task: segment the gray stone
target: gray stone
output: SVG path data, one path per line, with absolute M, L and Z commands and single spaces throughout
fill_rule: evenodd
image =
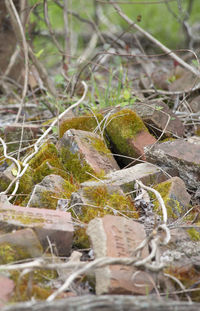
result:
M 141 163 L 129 168 L 118 170 L 114 172 L 112 172 L 106 175 L 102 180 L 103 181 L 87 181 L 81 184 L 82 187 L 89 187 L 103 185 L 111 185 L 116 187 L 120 187 L 124 192 L 127 192 L 134 191 L 134 187 L 136 179 L 137 180 L 141 180 L 144 184 L 149 185 L 154 185 L 166 180 L 169 178 L 167 174 L 162 170 L 161 170 L 156 166 L 150 163 Z
M 178 139 L 174 141 L 170 141 L 153 146 L 153 148 L 145 147 L 147 160 L 162 167 L 166 167 L 171 168 L 174 172 L 173 176 L 176 175 L 176 171 L 178 171 L 179 175 L 183 180 L 188 188 L 196 189 L 198 187 L 200 180 L 200 144 L 191 143 L 183 139 Z

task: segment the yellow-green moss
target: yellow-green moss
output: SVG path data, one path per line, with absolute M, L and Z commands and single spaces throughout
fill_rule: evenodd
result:
M 60 159 L 48 159 L 44 161 L 43 162 L 39 167 L 38 167 L 34 170 L 33 179 L 35 183 L 36 184 L 42 181 L 44 177 L 45 177 L 51 174 L 59 175 L 60 176 L 67 180 L 69 179 L 69 175 L 64 169 L 59 160 Z
M 200 234 L 195 228 L 191 228 L 187 230 L 188 233 L 191 239 L 191 240 L 196 241 L 200 241 Z
M 96 187 L 88 187 L 84 188 L 84 195 L 92 205 L 95 205 L 99 208 L 84 206 L 83 209 L 83 221 L 88 223 L 90 220 L 96 217 L 102 217 L 107 214 L 111 214 L 120 215 L 120 213 L 129 217 L 131 217 L 138 218 L 138 214 L 130 197 L 123 196 L 123 195 L 118 192 L 113 192 L 109 193 L 107 187 L 105 186 L 100 186 Z
M 161 143 L 171 141 L 175 141 L 176 139 L 172 137 L 168 137 L 163 139 L 159 142 L 163 142 Z
M 114 215 L 125 215 L 129 217 L 136 218 L 139 216 L 130 197 L 124 196 L 118 192 L 113 192 L 113 190 L 110 194 L 106 186 L 101 186 L 97 187 L 87 187 L 83 189 L 83 194 L 87 201 L 88 199 L 88 205 L 84 205 L 81 209 L 81 215 L 79 215 L 79 219 L 84 223 L 90 223 L 88 222 L 96 217 L 102 217 L 109 214 Z M 89 241 L 84 228 L 81 228 L 77 230 L 76 229 L 74 239 L 74 244 L 79 247 L 85 248 L 89 247 Z M 73 216 L 73 210 L 72 213 Z
M 4 221 L 8 220 L 9 221 L 13 221 L 20 222 L 20 224 L 27 225 L 32 224 L 34 223 L 39 225 L 43 224 L 45 220 L 42 217 L 38 218 L 28 214 L 26 215 L 21 212 L 18 212 L 16 208 L 16 212 L 15 210 L 10 211 L 10 210 L 1 209 L 0 211 L 0 215 L 2 212 L 4 216 L 3 217 Z
M 195 135 L 200 136 L 200 126 L 198 126 L 196 132 L 195 130 Z
M 107 147 L 103 140 L 100 138 L 88 136 L 90 137 L 87 137 L 91 140 L 91 144 L 94 149 L 100 153 L 101 153 L 105 155 L 108 157 L 112 157 L 111 152 Z
M 67 172 L 71 173 L 76 181 L 81 183 L 91 178 L 91 177 L 88 173 L 95 175 L 95 174 L 92 168 L 88 165 L 86 161 L 84 160 L 82 155 L 78 153 L 72 153 L 69 149 L 69 148 L 64 147 L 66 148 L 61 148 L 60 153 L 61 160 L 64 168 Z
M 148 131 L 146 127 L 141 119 L 136 113 L 131 110 L 127 109 L 124 109 L 110 116 L 110 117 L 107 122 L 106 131 L 110 139 L 114 146 L 114 149 L 116 149 L 116 152 L 132 157 L 137 157 L 137 153 L 133 150 L 133 148 L 129 146 L 128 140 L 134 137 L 139 133 L 143 131 Z
M 39 149 L 38 153 L 29 161 L 30 168 L 31 167 L 34 169 L 41 165 L 42 163 L 43 162 L 48 159 L 52 159 L 54 160 L 58 159 L 58 152 L 54 144 L 52 143 L 46 142 L 48 143 L 43 144 L 43 146 Z
M 60 191 L 56 192 L 47 190 L 42 192 L 40 195 L 41 200 L 40 202 L 40 206 L 36 206 L 39 207 L 50 209 L 56 209 L 57 205 L 57 201 L 62 198 L 63 199 L 69 199 L 71 195 L 71 193 L 76 191 L 77 189 L 77 187 L 69 182 L 65 181 L 63 184 L 63 191 Z
M 7 264 L 12 263 L 19 260 L 26 259 L 32 257 L 28 251 L 25 248 L 21 246 L 13 245 L 10 243 L 1 243 L 0 246 L 0 264 Z
M 175 266 L 177 265 L 172 265 L 168 268 L 164 269 L 164 273 L 166 273 L 173 276 L 181 282 L 185 288 L 189 288 L 199 281 L 200 277 L 200 272 L 194 266 L 194 265 L 189 264 L 187 265 L 182 265 L 179 267 Z M 200 285 L 198 285 L 194 288 L 197 290 L 193 292 L 191 291 L 190 295 L 193 302 L 195 301 L 198 302 L 200 301 Z M 178 283 L 174 281 L 174 285 L 177 290 L 181 289 L 180 288 Z
M 26 274 L 22 277 L 20 277 L 20 272 L 18 271 L 12 271 L 11 274 L 11 279 L 15 282 L 15 286 L 16 285 L 14 294 L 12 297 L 11 302 L 13 303 L 25 301 L 29 300 L 33 298 L 37 300 L 46 300 L 48 297 L 53 291 L 50 287 L 48 282 L 57 278 L 57 273 L 55 270 L 51 270 L 39 269 L 40 270 L 35 270 L 32 272 Z
M 181 206 L 180 202 L 174 199 L 169 197 L 169 193 L 171 185 L 171 181 L 165 181 L 167 182 L 163 182 L 153 187 L 153 188 L 159 192 L 165 204 L 167 210 L 167 214 L 169 218 L 171 218 L 175 219 L 180 216 L 183 207 Z M 162 215 L 162 211 L 161 210 L 160 205 L 155 195 L 151 192 L 149 192 L 150 197 L 154 200 L 154 208 L 155 212 L 161 215 Z
M 83 115 L 84 116 L 75 117 L 67 119 L 62 122 L 61 123 L 59 129 L 59 134 L 60 138 L 63 136 L 66 131 L 70 129 L 74 129 L 88 131 L 94 131 L 98 125 L 97 120 L 100 122 L 102 121 L 103 117 L 100 113 L 96 114 L 95 113 L 96 118 L 95 119 L 94 115 L 89 114 Z

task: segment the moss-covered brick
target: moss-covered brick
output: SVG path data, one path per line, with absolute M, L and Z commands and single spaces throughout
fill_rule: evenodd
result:
M 74 179 L 78 182 L 83 182 L 91 178 L 91 175 L 88 174 L 96 175 L 95 174 L 95 172 L 93 170 L 84 159 L 83 155 L 82 155 L 78 153 L 72 153 L 70 150 L 70 148 L 64 147 L 60 149 L 60 155 L 61 161 L 63 166 L 66 171 L 71 173 Z
M 126 196 L 120 191 L 112 189 L 108 186 L 100 186 L 96 187 L 84 187 L 81 195 L 84 199 L 85 205 L 83 204 L 81 208 L 81 212 L 78 216 L 80 221 L 85 224 L 87 224 L 96 217 L 102 217 L 109 214 L 113 215 L 122 216 L 122 215 L 133 218 L 137 219 L 139 216 L 137 211 L 132 200 L 129 196 Z M 74 244 L 79 247 L 89 247 L 89 242 L 87 234 L 86 236 L 85 228 L 80 228 L 75 231 Z M 77 217 L 77 213 L 72 210 L 72 216 L 74 212 L 74 217 Z
M 55 161 L 58 159 L 58 152 L 54 144 L 50 142 L 46 142 L 48 143 L 44 143 L 37 153 L 29 162 L 30 167 L 31 167 L 34 169 L 41 165 L 43 161 L 48 160 L 46 159 L 51 159 Z
M 87 114 L 80 116 L 67 119 L 62 122 L 61 123 L 59 129 L 59 134 L 60 138 L 62 137 L 67 130 L 72 129 L 82 130 L 89 131 L 93 131 L 97 128 L 98 124 L 99 123 L 103 120 L 103 116 L 99 113 L 94 115 L 92 114 Z
M 62 177 L 66 180 L 69 180 L 70 176 L 69 173 L 64 170 L 64 168 L 60 162 L 59 159 L 48 159 L 44 161 L 43 161 L 41 165 L 37 167 L 34 171 L 33 176 L 34 183 L 36 184 L 42 181 L 43 178 L 51 174 L 53 174 L 58 175 Z
M 165 204 L 167 211 L 168 218 L 175 219 L 177 219 L 182 213 L 183 215 L 184 208 L 181 203 L 178 199 L 172 196 L 171 196 L 170 192 L 172 181 L 170 180 L 161 183 L 153 187 L 153 188 L 159 192 Z M 159 214 L 160 215 L 162 215 L 162 213 L 159 202 L 158 201 L 156 198 L 155 194 L 154 194 L 151 192 L 149 192 L 150 197 L 153 199 L 154 207 L 155 212 Z
M 138 134 L 142 132 L 146 132 L 150 135 L 146 127 L 140 117 L 136 113 L 131 110 L 127 109 L 122 109 L 124 110 L 119 111 L 112 115 L 108 118 L 106 128 L 106 132 L 109 138 L 114 153 L 125 155 L 134 158 L 138 157 L 138 152 L 130 143 L 131 140 L 135 138 Z

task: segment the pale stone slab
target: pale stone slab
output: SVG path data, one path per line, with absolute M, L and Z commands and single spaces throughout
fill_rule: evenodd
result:
M 161 170 L 156 166 L 150 163 L 141 163 L 129 168 L 118 170 L 110 173 L 105 176 L 102 180 L 103 181 L 87 181 L 81 184 L 82 187 L 89 187 L 96 186 L 109 185 L 117 187 L 119 187 L 125 192 L 127 192 L 134 191 L 134 187 L 136 179 L 137 180 L 141 180 L 144 184 L 149 185 L 154 185 L 166 180 L 169 178 L 167 174 L 164 173 L 164 170 Z

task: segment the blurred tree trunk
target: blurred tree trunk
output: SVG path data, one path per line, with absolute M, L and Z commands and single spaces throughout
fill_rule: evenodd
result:
M 17 43 L 16 37 L 11 24 L 10 18 L 5 5 L 5 0 L 0 0 L 0 76 L 2 77 L 5 73 L 8 66 L 11 58 L 16 49 Z M 15 62 L 15 63 L 10 72 L 8 75 L 8 77 L 20 83 L 22 78 L 21 74 L 22 72 L 23 67 L 23 63 L 24 63 L 22 58 L 18 57 Z M 19 14 L 20 14 L 20 6 L 22 2 L 21 1 L 23 0 L 13 0 L 13 4 L 14 3 Z

